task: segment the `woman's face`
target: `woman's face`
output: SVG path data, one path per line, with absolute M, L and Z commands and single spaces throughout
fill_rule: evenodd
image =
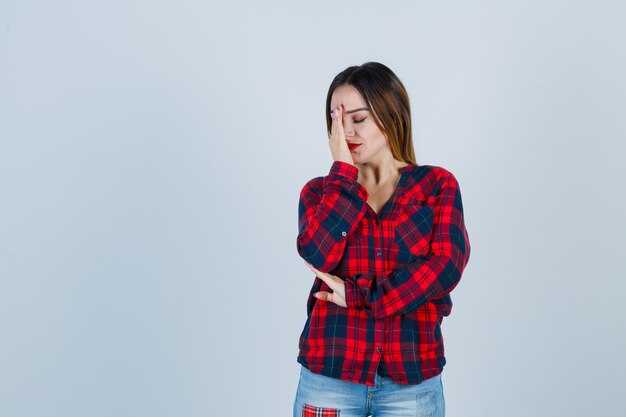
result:
M 357 89 L 350 85 L 341 85 L 335 89 L 331 97 L 330 109 L 340 104 L 343 106 L 343 124 L 346 140 L 350 147 L 353 160 L 355 164 L 362 164 L 380 157 L 380 153 L 386 149 L 391 152 L 383 132 L 379 129 L 374 120 L 374 116 L 368 108 L 365 101 Z M 353 145 L 360 144 L 357 148 L 353 148 Z

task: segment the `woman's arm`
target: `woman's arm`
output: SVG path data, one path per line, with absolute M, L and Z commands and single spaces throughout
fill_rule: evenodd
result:
M 343 255 L 347 238 L 355 229 L 365 214 L 367 208 L 366 203 L 368 196 L 368 192 L 366 188 L 357 182 L 358 170 L 354 165 L 341 161 L 333 161 L 329 174 L 321 179 L 317 178 L 310 181 L 304 186 L 300 194 L 299 203 L 299 232 L 297 238 L 297 249 L 300 256 L 305 260 L 321 271 L 328 272 L 333 270 L 339 263 Z
M 442 178 L 434 209 L 433 232 L 428 255 L 419 256 L 417 260 L 403 267 L 394 270 L 388 275 L 376 274 L 372 272 L 365 274 L 358 274 L 345 280 L 345 300 L 348 308 L 363 309 L 370 317 L 381 318 L 405 313 L 419 307 L 431 300 L 440 298 L 452 291 L 459 282 L 470 255 L 470 244 L 464 222 L 462 202 L 459 185 L 453 174 L 449 173 L 446 177 Z

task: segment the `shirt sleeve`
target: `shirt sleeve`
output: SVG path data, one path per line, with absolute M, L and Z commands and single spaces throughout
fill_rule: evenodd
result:
M 358 170 L 354 165 L 341 161 L 334 161 L 327 176 L 322 178 L 322 181 L 311 180 L 302 189 L 299 200 L 299 232 L 297 238 L 297 251 L 302 258 L 321 271 L 326 272 L 332 271 L 340 261 L 345 249 L 347 238 L 355 229 L 365 214 L 367 208 L 366 203 L 368 196 L 368 190 L 358 182 Z
M 394 270 L 388 275 L 378 274 L 371 272 L 364 274 L 359 273 L 345 280 L 346 303 L 348 308 L 363 309 L 369 317 L 380 318 L 402 314 L 416 309 L 429 301 L 440 298 L 452 291 L 459 282 L 470 255 L 470 244 L 464 221 L 460 190 L 457 180 L 449 173 L 442 181 L 437 195 L 434 209 L 433 230 L 429 253 L 418 257 L 416 261 Z

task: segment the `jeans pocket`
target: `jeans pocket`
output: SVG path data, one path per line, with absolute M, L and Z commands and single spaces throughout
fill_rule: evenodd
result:
M 331 408 L 319 407 L 311 405 L 305 403 L 303 404 L 302 417 L 340 417 L 340 410 L 335 408 Z

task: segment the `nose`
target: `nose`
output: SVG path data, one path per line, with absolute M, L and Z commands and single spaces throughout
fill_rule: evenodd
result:
M 352 124 L 348 122 L 347 126 L 344 127 L 344 133 L 346 137 L 349 137 L 354 136 L 354 128 Z

